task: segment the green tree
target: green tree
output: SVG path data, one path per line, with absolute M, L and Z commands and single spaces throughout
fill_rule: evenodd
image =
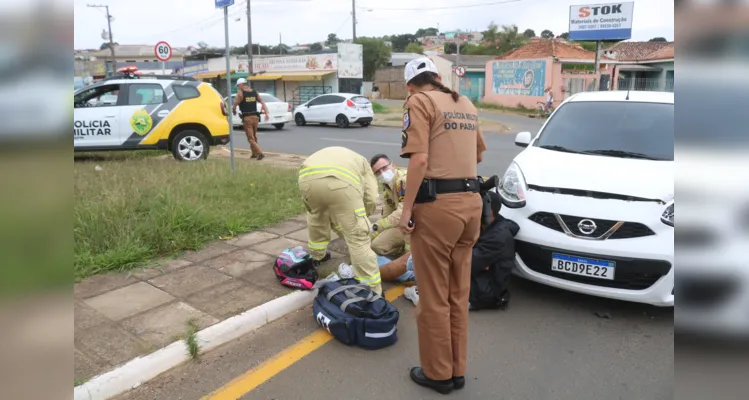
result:
M 438 35 L 439 32 L 437 28 L 429 27 L 431 28 L 421 28 L 416 31 L 415 36 L 418 37 L 430 36 L 434 36 Z
M 456 54 L 457 52 L 457 47 L 456 43 L 446 42 L 445 44 L 444 42 L 443 50 L 445 54 Z
M 322 50 L 323 48 L 323 46 L 319 43 L 315 42 L 317 43 L 314 43 L 309 46 L 309 50 L 312 52 L 317 52 Z
M 489 25 L 486 31 L 482 32 L 484 42 L 490 45 L 492 45 L 499 40 L 499 27 L 492 21 Z
M 524 36 L 528 38 L 532 38 L 536 36 L 535 31 L 532 29 L 526 29 L 523 33 Z
M 339 37 L 338 39 L 336 33 L 330 33 L 327 38 L 326 43 L 328 45 L 335 45 L 340 42 L 340 41 Z
M 557 37 L 567 40 L 569 39 L 569 33 L 567 32 L 565 32 L 561 34 Z
M 391 48 L 385 44 L 385 40 L 378 38 L 361 37 L 357 38 L 356 43 L 362 45 L 363 59 L 363 70 L 364 80 L 373 81 L 377 69 L 388 65 L 391 57 Z
M 403 34 L 391 36 L 389 41 L 392 43 L 392 52 L 404 52 L 407 46 L 411 43 L 418 42 L 416 35 L 410 34 Z
M 486 31 L 483 32 L 484 36 L 484 42 L 481 50 L 475 50 L 476 54 L 493 55 L 500 55 L 523 45 L 528 39 L 524 34 L 520 34 L 517 25 L 503 25 L 500 31 L 495 23 L 491 23 Z
M 109 42 L 105 42 L 101 44 L 100 49 L 101 50 L 109 49 L 110 45 Z M 112 43 L 116 46 L 118 46 L 120 45 L 116 42 L 114 42 Z
M 666 41 L 668 40 L 663 37 L 654 37 L 649 40 L 649 42 L 668 42 Z
M 547 29 L 541 32 L 541 37 L 547 39 L 554 38 L 554 36 L 553 32 Z
M 405 52 L 409 53 L 424 54 L 424 49 L 422 46 L 417 43 L 410 43 L 405 47 Z

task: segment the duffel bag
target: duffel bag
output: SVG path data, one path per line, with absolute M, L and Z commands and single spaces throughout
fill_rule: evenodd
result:
M 386 299 L 372 291 L 368 285 L 358 283 L 354 278 L 336 281 L 318 281 L 319 292 L 313 303 L 313 314 L 318 324 L 329 332 L 334 338 L 347 345 L 354 345 L 371 350 L 387 347 L 397 342 L 397 326 L 399 315 L 398 309 Z

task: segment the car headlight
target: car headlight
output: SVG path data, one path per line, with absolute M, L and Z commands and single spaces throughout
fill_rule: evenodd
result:
M 661 216 L 661 221 L 665 224 L 674 227 L 674 200 L 671 200 L 668 204 L 667 202 L 666 208 L 663 212 Z
M 498 188 L 498 192 L 504 205 L 509 208 L 521 208 L 525 206 L 526 200 L 527 184 L 520 168 L 514 161 L 508 168 L 503 177 Z

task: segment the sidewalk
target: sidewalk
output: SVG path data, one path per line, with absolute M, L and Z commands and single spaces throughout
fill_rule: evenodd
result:
M 211 243 L 199 251 L 187 252 L 177 258 L 161 260 L 148 267 L 138 268 L 122 273 L 111 273 L 90 277 L 74 285 L 75 381 L 76 385 L 125 363 L 136 357 L 151 353 L 183 337 L 188 331 L 188 321 L 202 329 L 294 291 L 279 284 L 272 270 L 272 263 L 284 248 L 307 245 L 306 215 L 300 215 L 277 225 L 230 239 Z M 320 277 L 325 277 L 342 262 L 348 262 L 347 250 L 344 242 L 333 234 L 330 246 L 333 258 L 319 267 Z M 280 155 L 268 155 L 267 161 L 290 167 L 297 167 L 304 157 Z M 237 150 L 235 157 L 249 157 L 249 151 Z M 229 156 L 217 148 L 212 155 Z

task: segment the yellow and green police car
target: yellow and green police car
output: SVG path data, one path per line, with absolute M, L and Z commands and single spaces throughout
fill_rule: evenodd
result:
M 128 74 L 111 77 L 74 91 L 74 151 L 119 151 L 149 149 L 165 149 L 170 151 L 178 161 L 191 161 L 205 159 L 208 155 L 210 146 L 228 144 L 230 134 L 226 107 L 220 94 L 210 85 L 188 77 L 172 76 L 153 76 Z

